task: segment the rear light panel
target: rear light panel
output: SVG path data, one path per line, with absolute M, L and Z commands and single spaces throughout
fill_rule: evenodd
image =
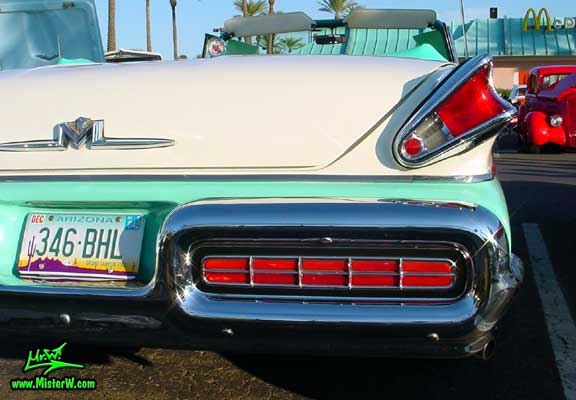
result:
M 516 109 L 497 94 L 492 82 L 492 59 L 488 56 L 478 56 L 459 67 L 440 85 L 431 98 L 427 99 L 397 135 L 394 144 L 394 153 L 398 163 L 407 168 L 422 167 L 468 150 L 484 140 L 497 134 L 499 130 L 510 122 L 516 113 Z
M 210 256 L 203 259 L 201 263 L 202 278 L 205 284 L 213 286 L 285 287 L 294 288 L 366 289 L 409 290 L 447 290 L 453 288 L 457 279 L 454 261 L 446 259 L 335 257 L 301 257 L 289 256 L 283 257 L 237 256 Z

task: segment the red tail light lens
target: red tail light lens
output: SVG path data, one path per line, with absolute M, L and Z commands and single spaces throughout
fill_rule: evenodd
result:
M 433 287 L 440 288 L 445 287 L 447 288 L 453 285 L 453 276 L 403 276 L 402 281 L 402 287 L 407 288 L 422 288 Z
M 470 139 L 479 135 L 494 135 L 511 120 L 515 113 L 514 107 L 499 97 L 491 81 L 492 65 L 490 57 L 480 56 L 462 65 L 451 77 L 445 81 L 437 91 L 437 95 L 433 97 L 422 107 L 400 132 L 395 142 L 397 159 L 404 167 L 419 167 L 458 153 L 453 151 L 447 154 L 447 150 L 461 146 L 460 153 L 470 148 Z
M 391 272 L 395 273 L 399 272 L 399 261 L 395 260 L 374 260 L 356 259 L 352 261 L 351 266 L 352 272 Z
M 399 286 L 399 276 L 391 276 L 369 275 L 356 275 L 352 277 L 352 285 L 362 287 L 387 287 L 394 288 Z
M 444 287 L 448 288 L 454 284 L 453 263 L 446 261 L 416 260 L 407 260 L 403 262 L 402 268 L 403 274 L 401 284 L 403 288 L 424 288 L 433 287 L 440 288 Z
M 410 260 L 403 261 L 402 269 L 404 273 L 412 272 L 417 273 L 452 273 L 452 263 L 445 261 L 424 261 L 418 260 L 414 261 Z
M 223 284 L 250 284 L 250 278 L 249 274 L 240 273 L 222 272 L 205 272 L 204 277 L 206 281 L 210 283 Z
M 210 258 L 203 261 L 204 278 L 207 282 L 215 284 L 250 284 L 249 263 L 249 258 Z
M 211 259 L 207 259 L 204 261 L 203 268 L 206 270 L 242 270 L 249 271 L 249 258 L 213 258 Z
M 495 91 L 491 88 L 490 79 L 491 69 L 488 64 L 481 69 L 465 83 L 450 97 L 438 108 L 436 112 L 440 119 L 453 137 L 459 136 L 486 122 L 504 112 L 506 108 Z
M 348 286 L 348 275 L 341 275 L 319 274 L 303 274 L 302 277 L 302 285 L 325 286 Z
M 348 265 L 347 259 L 303 259 L 302 264 L 302 271 L 328 271 L 343 272 L 347 271 Z
M 333 258 L 285 257 L 267 258 L 245 256 L 247 257 L 216 257 L 204 259 L 202 264 L 204 281 L 212 285 L 271 286 L 281 286 L 299 288 L 317 288 L 376 289 L 380 288 L 404 290 L 413 289 L 447 289 L 452 287 L 456 281 L 455 265 L 452 261 L 428 259 L 391 259 L 347 258 L 343 257 Z
M 254 273 L 253 278 L 253 283 L 256 284 L 282 285 L 298 285 L 298 275 L 294 274 L 284 274 L 262 273 Z
M 252 258 L 252 265 L 253 273 L 252 277 L 254 285 L 288 285 L 293 286 L 299 284 L 298 269 L 298 264 L 299 262 L 297 258 Z
M 260 258 L 254 258 L 253 261 L 252 268 L 257 271 L 259 270 L 282 271 L 298 271 L 298 259 L 288 259 L 272 258 L 268 259 Z

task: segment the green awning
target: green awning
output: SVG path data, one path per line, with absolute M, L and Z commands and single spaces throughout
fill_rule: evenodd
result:
M 545 28 L 545 23 L 538 31 L 532 28 L 524 32 L 523 27 L 524 18 L 503 18 L 499 19 L 478 19 L 465 24 L 468 43 L 469 55 L 473 56 L 484 53 L 489 53 L 496 57 L 501 56 L 565 56 L 576 55 L 576 29 L 554 29 L 548 32 Z M 464 38 L 461 22 L 450 22 L 449 27 L 455 40 L 458 56 L 465 57 Z M 528 26 L 533 27 L 533 22 L 530 18 Z

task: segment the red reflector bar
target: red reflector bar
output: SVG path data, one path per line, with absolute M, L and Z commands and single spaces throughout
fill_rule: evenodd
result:
M 442 261 L 432 261 L 410 260 L 404 260 L 402 264 L 402 268 L 403 272 L 433 273 L 452 273 L 452 265 L 450 262 Z
M 359 260 L 353 260 L 351 265 L 353 272 L 399 272 L 399 262 L 395 260 L 365 260 L 361 259 Z
M 397 287 L 399 284 L 399 276 L 393 276 L 371 275 L 353 275 L 352 278 L 352 286 L 367 286 L 390 287 Z
M 454 280 L 453 276 L 406 276 L 406 275 L 402 277 L 402 288 L 419 287 L 448 287 L 452 286 Z
M 252 264 L 252 268 L 255 270 L 271 270 L 294 271 L 298 270 L 298 259 L 282 259 L 272 258 L 268 259 L 260 258 L 254 258 Z
M 241 273 L 219 272 L 205 272 L 204 277 L 207 282 L 212 283 L 216 283 L 223 284 L 227 283 L 234 284 L 250 284 L 250 275 L 247 273 Z
M 302 259 L 302 270 L 307 271 L 327 271 L 342 272 L 346 272 L 348 268 L 348 259 Z
M 341 275 L 319 274 L 305 274 L 301 277 L 303 285 L 331 286 L 348 286 L 348 275 Z
M 298 274 L 283 274 L 261 273 L 253 273 L 253 280 L 254 284 L 289 285 L 298 285 Z
M 248 271 L 249 267 L 249 258 L 208 258 L 203 261 L 203 266 L 204 270 L 244 270 Z

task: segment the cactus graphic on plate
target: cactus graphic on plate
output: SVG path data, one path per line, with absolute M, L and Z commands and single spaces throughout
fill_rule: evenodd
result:
M 30 271 L 31 261 L 33 256 L 34 256 L 36 249 L 35 240 L 35 236 L 33 236 L 31 241 L 28 242 L 28 249 L 27 253 L 28 257 L 28 261 L 27 265 L 28 271 Z

